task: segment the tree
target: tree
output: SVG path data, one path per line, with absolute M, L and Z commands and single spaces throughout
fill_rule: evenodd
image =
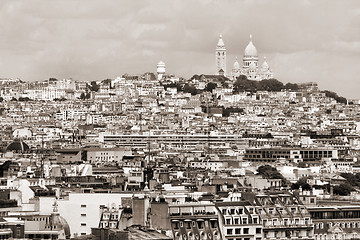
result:
M 325 96 L 331 98 L 332 98 L 338 102 L 339 103 L 347 104 L 347 99 L 343 97 L 338 96 L 336 93 L 331 91 L 326 90 L 322 92 L 325 93 Z
M 19 97 L 19 101 L 30 101 L 32 100 L 28 97 Z
M 349 183 L 345 183 L 341 184 L 337 186 L 333 186 L 333 193 L 336 195 L 346 196 L 350 194 L 350 193 L 355 190 L 354 189 Z
M 260 81 L 260 85 L 262 90 L 271 91 L 281 91 L 284 87 L 283 83 L 279 81 L 276 79 L 265 79 Z
M 89 88 L 90 90 L 94 92 L 99 92 L 97 91 L 101 88 L 100 87 L 96 82 L 97 81 L 91 81 Z
M 3 102 L 4 101 L 3 97 L 0 97 L 0 102 Z
M 237 79 L 234 84 L 234 92 L 248 91 L 255 92 L 259 90 L 262 90 L 260 85 L 258 81 L 256 81 L 248 80 L 246 76 L 244 75 L 240 75 Z
M 113 79 L 106 79 L 102 81 L 102 84 L 107 85 L 108 85 L 110 89 L 114 88 L 111 86 L 112 80 Z
M 198 75 L 196 74 L 192 76 L 190 80 L 192 79 L 199 80 L 201 76 L 202 75 Z
M 196 95 L 197 93 L 197 89 L 195 87 L 188 84 L 185 84 L 184 88 L 183 89 L 184 92 L 187 93 L 191 93 L 191 95 Z
M 11 101 L 16 101 L 18 100 L 14 97 L 12 97 Z
M 283 177 L 281 173 L 279 173 L 277 169 L 268 165 L 261 165 L 257 170 L 259 176 L 260 174 L 263 178 L 268 179 L 280 179 L 282 180 L 282 184 L 283 186 L 286 185 L 287 180 Z
M 310 190 L 312 189 L 310 185 L 307 182 L 307 178 L 305 177 L 301 178 L 296 182 L 297 183 L 292 184 L 291 189 L 299 189 L 300 187 L 304 190 Z
M 356 186 L 360 186 L 360 173 L 357 173 L 356 175 L 349 173 L 341 173 L 340 176 L 346 179 L 349 184 L 356 187 Z
M 299 86 L 296 84 L 292 83 L 288 83 L 284 85 L 284 89 L 294 90 L 295 91 L 299 89 Z
M 83 100 L 91 98 L 90 97 L 90 93 L 86 93 L 86 94 L 83 92 L 82 92 L 79 98 L 79 99 Z
M 85 93 L 83 92 L 82 92 L 79 98 L 79 99 L 83 100 L 87 97 L 85 97 Z
M 217 84 L 212 82 L 211 82 L 207 84 L 205 88 L 205 91 L 212 92 L 212 90 L 216 88 L 217 86 Z

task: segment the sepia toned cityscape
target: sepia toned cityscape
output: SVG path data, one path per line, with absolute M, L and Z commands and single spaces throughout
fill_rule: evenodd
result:
M 42 0 L 14 1 L 3 0 L 0 4 L 0 149 L 0 239 L 149 240 L 253 240 L 297 239 L 312 240 L 360 239 L 360 86 L 358 81 L 360 54 L 360 4 L 356 1 L 266 1 L 258 0 L 132 1 L 46 1 Z

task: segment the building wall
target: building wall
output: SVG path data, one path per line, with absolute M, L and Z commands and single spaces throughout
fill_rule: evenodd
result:
M 117 206 L 121 205 L 122 198 L 131 198 L 133 194 L 123 193 L 125 194 L 90 193 L 92 194 L 78 193 L 69 193 L 69 200 L 62 200 L 58 201 L 58 208 L 61 216 L 65 218 L 69 225 L 70 226 L 71 236 L 75 234 L 81 235 L 90 234 L 92 227 L 98 227 L 99 222 L 101 214 L 100 209 L 100 205 L 111 206 L 113 203 Z
M 167 230 L 171 229 L 170 221 L 169 217 L 168 208 L 168 203 L 166 202 L 152 202 L 151 205 L 151 223 L 153 228 L 161 228 L 165 230 Z

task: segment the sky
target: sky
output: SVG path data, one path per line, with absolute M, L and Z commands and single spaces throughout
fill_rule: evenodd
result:
M 360 98 L 360 0 L 354 0 L 216 0 L 139 0 L 133 1 L 106 0 L 0 0 L 0 78 L 20 78 L 26 81 L 44 80 L 50 77 L 89 81 L 116 77 L 125 74 L 137 74 L 156 71 L 156 64 L 161 60 L 165 62 L 167 72 L 183 77 L 188 78 L 195 74 L 215 74 L 215 48 L 220 34 L 222 34 L 227 50 L 227 72 L 230 72 L 236 57 L 241 60 L 251 33 L 261 59 L 266 58 L 277 79 L 284 83 L 317 82 L 322 90 L 330 90 L 348 98 Z

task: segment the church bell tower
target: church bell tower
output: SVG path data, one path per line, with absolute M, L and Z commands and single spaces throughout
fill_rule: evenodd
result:
M 218 43 L 216 47 L 216 75 L 222 75 L 226 76 L 226 50 L 224 42 L 222 38 L 222 35 L 220 35 L 219 38 Z

